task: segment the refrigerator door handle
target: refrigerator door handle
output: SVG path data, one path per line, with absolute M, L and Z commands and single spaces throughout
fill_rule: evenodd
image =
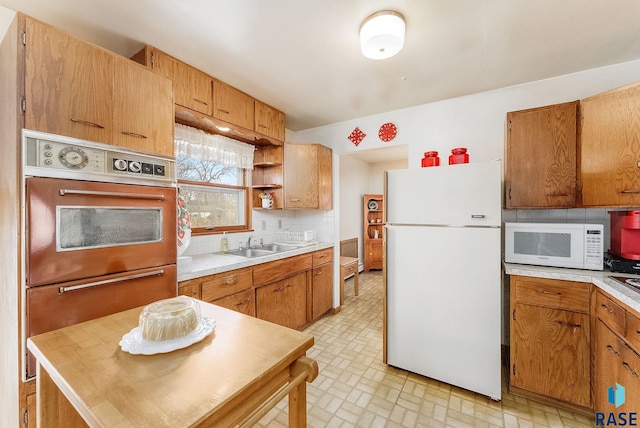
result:
M 487 217 L 483 214 L 474 214 L 470 216 L 472 217 L 470 218 L 475 219 L 483 219 Z

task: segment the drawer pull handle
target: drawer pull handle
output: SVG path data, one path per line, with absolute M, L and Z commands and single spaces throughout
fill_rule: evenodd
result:
M 278 288 L 273 290 L 273 292 L 279 292 L 283 290 L 285 288 L 281 286 L 282 287 L 278 287 Z
M 267 126 L 262 124 L 258 124 L 259 127 L 262 128 L 267 128 Z
M 607 349 L 615 355 L 618 356 L 620 355 L 620 353 L 614 349 L 611 345 L 607 345 Z
M 316 276 L 318 276 L 322 274 L 322 271 L 318 271 L 316 274 Z
M 325 254 L 321 254 L 317 256 L 320 258 L 323 258 L 327 256 Z
M 205 101 L 194 98 L 193 97 L 193 101 L 194 101 L 201 104 L 205 105 L 205 106 L 209 104 Z
M 222 113 L 229 114 L 229 111 L 227 110 L 222 109 L 218 109 L 218 111 Z
M 640 193 L 640 190 L 623 190 L 619 192 L 622 194 L 636 194 Z
M 602 307 L 607 311 L 610 313 L 613 313 L 613 309 L 609 308 L 606 304 L 601 304 L 601 308 Z
M 75 123 L 76 123 L 93 127 L 101 129 L 104 129 L 104 126 L 97 124 L 93 122 L 83 120 L 72 118 L 70 120 Z
M 556 323 L 562 326 L 573 328 L 581 328 L 582 326 L 581 324 L 577 324 L 569 322 L 561 321 L 556 321 Z
M 563 294 L 560 292 L 556 292 L 548 291 L 543 289 L 539 289 L 538 292 L 538 293 L 545 294 L 553 295 L 557 295 L 559 296 Z
M 293 287 L 293 284 L 287 284 L 286 288 L 287 287 Z
M 632 369 L 627 362 L 623 362 L 622 364 L 626 370 L 630 372 L 630 374 L 636 377 L 639 377 L 637 372 Z
M 234 278 L 230 278 L 232 279 L 228 279 L 222 284 L 223 288 L 224 286 L 228 286 L 236 284 L 238 281 Z
M 300 202 L 300 199 L 298 198 L 294 198 L 296 199 L 290 199 L 290 202 Z
M 128 131 L 121 131 L 122 134 L 129 136 L 143 139 L 147 139 L 148 137 L 145 135 Z
M 569 195 L 565 193 L 563 194 L 545 194 L 546 197 L 565 197 L 569 196 Z
M 245 305 L 247 305 L 251 303 L 251 299 L 248 299 L 248 298 L 243 301 L 238 303 L 237 302 L 235 306 L 238 307 Z

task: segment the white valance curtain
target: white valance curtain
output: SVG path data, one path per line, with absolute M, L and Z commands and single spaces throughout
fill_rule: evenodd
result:
M 175 126 L 175 154 L 176 158 L 198 159 L 215 162 L 226 166 L 243 168 L 252 170 L 253 166 L 254 146 L 217 134 L 210 134 L 195 128 L 176 123 Z

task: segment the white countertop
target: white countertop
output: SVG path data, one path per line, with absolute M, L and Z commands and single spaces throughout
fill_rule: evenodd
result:
M 191 269 L 187 272 L 180 272 L 178 275 L 178 282 L 219 273 L 282 259 L 290 257 L 333 247 L 334 243 L 319 242 L 319 243 L 302 247 L 287 251 L 273 253 L 265 256 L 250 258 L 239 256 L 217 253 L 213 253 L 191 256 Z
M 528 276 L 591 283 L 640 313 L 640 293 L 634 291 L 607 277 L 610 276 L 640 278 L 640 275 L 635 275 L 616 272 L 610 272 L 609 270 L 599 271 L 549 267 L 519 264 L 504 263 L 505 273 L 512 275 Z

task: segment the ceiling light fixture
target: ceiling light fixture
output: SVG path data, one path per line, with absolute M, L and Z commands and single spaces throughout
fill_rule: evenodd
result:
M 400 13 L 389 10 L 374 13 L 365 19 L 360 28 L 360 35 L 361 49 L 364 56 L 368 58 L 377 60 L 389 58 L 397 54 L 402 48 L 404 44 L 405 26 L 404 18 Z

